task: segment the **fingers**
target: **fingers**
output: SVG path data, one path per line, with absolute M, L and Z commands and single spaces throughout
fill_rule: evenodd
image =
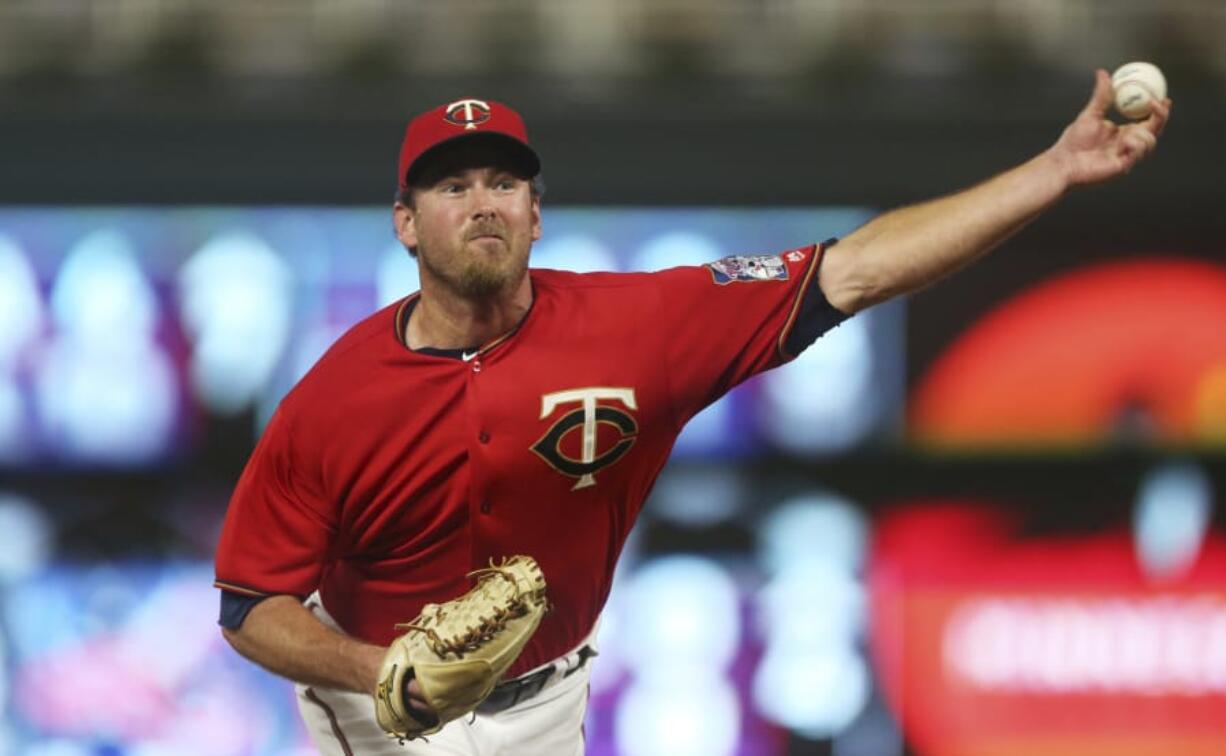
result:
M 424 709 L 429 706 L 422 691 L 419 681 L 415 678 L 408 678 L 405 688 L 410 704 L 415 708 L 420 708 Z
M 1151 103 L 1151 114 L 1143 121 L 1122 127 L 1119 133 L 1119 141 L 1125 153 L 1133 160 L 1139 160 L 1155 149 L 1157 145 L 1158 138 L 1169 119 L 1171 104 L 1169 98 Z
M 412 678 L 405 686 L 407 695 L 406 703 L 409 715 L 426 727 L 432 727 L 438 723 L 438 718 L 431 708 L 424 695 L 417 680 Z
M 1105 119 L 1108 109 L 1112 106 L 1114 99 L 1114 88 L 1109 74 L 1103 69 L 1096 69 L 1096 75 L 1095 86 L 1089 101 L 1083 111 L 1092 115 L 1097 119 Z
M 1152 102 L 1150 106 L 1150 114 L 1140 125 L 1155 137 L 1160 135 L 1164 129 L 1169 119 L 1172 102 L 1169 98 L 1158 101 Z
M 1120 141 L 1129 153 L 1141 157 L 1154 149 L 1157 145 L 1157 136 L 1142 125 L 1138 124 L 1121 130 Z

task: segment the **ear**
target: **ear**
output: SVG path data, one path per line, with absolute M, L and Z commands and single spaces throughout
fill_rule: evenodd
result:
M 538 241 L 542 235 L 542 226 L 540 202 L 540 197 L 532 197 L 531 202 L 531 223 L 532 241 Z
M 407 248 L 416 248 L 418 244 L 415 222 L 416 215 L 414 210 L 398 200 L 393 207 L 394 226 L 398 240 Z

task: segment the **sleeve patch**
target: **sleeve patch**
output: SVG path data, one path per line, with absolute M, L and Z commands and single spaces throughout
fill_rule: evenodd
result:
M 710 271 L 715 285 L 726 285 L 735 281 L 743 281 L 750 282 L 776 280 L 788 280 L 789 271 L 781 255 L 776 255 L 731 256 L 706 264 Z

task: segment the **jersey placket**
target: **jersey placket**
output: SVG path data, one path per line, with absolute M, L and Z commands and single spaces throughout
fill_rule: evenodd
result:
M 465 394 L 470 473 L 469 522 L 470 564 L 479 567 L 477 553 L 483 540 L 480 536 L 484 520 L 492 516 L 493 506 L 490 496 L 488 466 L 488 445 L 493 441 L 482 408 L 481 393 L 487 367 L 484 353 L 479 353 L 464 364 L 466 371 L 466 389 Z

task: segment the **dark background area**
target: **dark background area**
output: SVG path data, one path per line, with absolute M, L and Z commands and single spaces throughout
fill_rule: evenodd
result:
M 467 95 L 504 101 L 522 112 L 544 165 L 546 235 L 550 206 L 896 207 L 958 190 L 1028 159 L 1051 145 L 1089 97 L 1093 68 L 1068 61 L 1092 56 L 1067 44 L 1040 60 L 991 28 L 981 37 L 916 33 L 909 49 L 957 53 L 962 63 L 932 71 L 888 61 L 897 51 L 886 37 L 855 39 L 803 68 L 776 75 L 714 69 L 718 51 L 695 54 L 680 34 L 656 48 L 647 71 L 628 77 L 541 71 L 508 54 L 488 59 L 478 74 L 449 73 L 443 63 L 419 72 L 399 58 L 394 34 L 334 67 L 284 77 L 220 70 L 225 53 L 210 51 L 204 37 L 171 34 L 142 61 L 94 71 L 88 52 L 98 25 L 64 37 L 35 63 L 0 75 L 0 205 L 65 207 L 238 205 L 391 206 L 397 150 L 409 116 Z M 944 283 L 908 297 L 906 308 L 906 374 L 912 386 L 958 333 L 1003 301 L 1049 277 L 1085 264 L 1138 256 L 1184 256 L 1226 263 L 1226 79 L 1207 46 L 1170 32 L 1161 8 L 1130 6 L 1119 29 L 1088 22 L 1087 47 L 1100 32 L 1137 43 L 1103 47 L 1163 65 L 1176 106 L 1157 153 L 1125 180 L 1071 195 L 992 254 Z M 1226 490 L 1225 447 L 1161 448 L 1130 436 L 1093 450 L 942 454 L 911 447 L 900 437 L 818 460 L 772 455 L 737 465 L 756 507 L 814 488 L 842 493 L 872 517 L 905 500 L 952 497 L 1009 505 L 1030 535 L 1094 533 L 1127 526 L 1140 480 L 1166 461 L 1190 461 L 1205 472 L 1217 493 Z M 225 502 L 254 442 L 255 413 L 206 417 L 194 454 L 163 466 L 132 471 L 53 466 L 0 469 L 4 488 L 38 500 L 55 526 L 57 558 L 86 564 L 130 557 L 210 559 Z M 650 505 L 642 523 L 642 552 L 745 553 L 753 548 L 759 510 L 707 526 L 685 526 L 654 515 Z M 1178 14 L 1204 13 L 1204 36 L 1220 48 L 1221 10 L 1183 2 Z M 832 743 L 793 736 L 791 753 L 833 753 Z M 1093 63 L 1109 70 L 1126 61 L 1110 51 Z M 404 45 L 422 42 L 424 27 L 406 30 Z M 1100 20 L 1115 12 L 1111 3 L 1090 3 Z M 684 463 L 694 470 L 722 468 L 714 462 Z M 1226 529 L 1226 513 L 1218 506 L 1213 524 Z M 19 3 L 0 7 L 0 26 L 6 20 Z M 512 34 L 499 45 L 533 44 Z

